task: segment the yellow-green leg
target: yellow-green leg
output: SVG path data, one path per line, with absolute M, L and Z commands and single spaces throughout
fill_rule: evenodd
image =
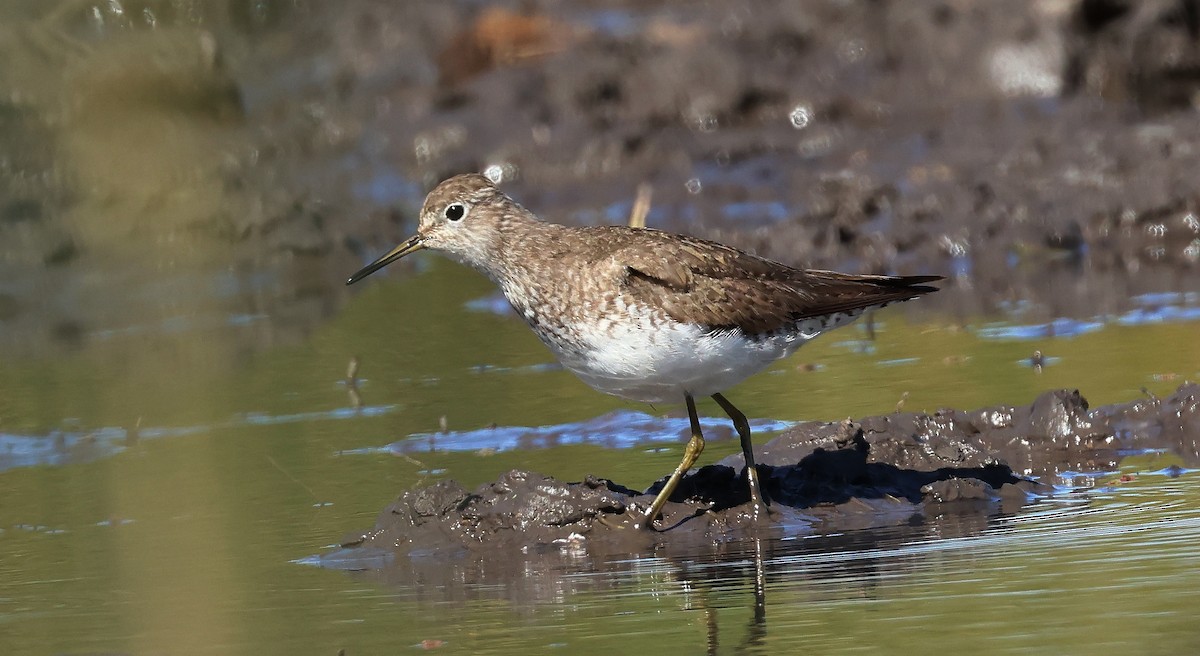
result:
M 693 465 L 703 450 L 704 446 L 704 441 L 694 400 L 690 394 L 684 394 L 691 428 L 691 436 L 686 446 L 683 458 L 653 502 L 647 516 L 643 528 L 653 528 L 653 523 L 658 517 L 662 508 L 677 486 L 680 480 Z
M 722 395 L 718 393 L 711 396 L 731 419 L 739 436 L 744 457 L 752 504 L 755 516 L 766 516 L 767 499 L 761 487 L 752 448 L 750 428 L 746 416 Z

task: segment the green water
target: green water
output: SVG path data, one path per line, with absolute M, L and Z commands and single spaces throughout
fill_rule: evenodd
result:
M 308 567 L 291 561 L 327 551 L 345 535 L 371 527 L 376 514 L 400 492 L 446 477 L 473 486 L 517 466 L 572 480 L 593 473 L 639 488 L 671 470 L 681 454 L 681 442 L 621 449 L 586 443 L 530 450 L 417 452 L 407 458 L 370 450 L 445 425 L 452 430 L 574 422 L 626 407 L 657 414 L 678 410 L 631 405 L 593 392 L 564 371 L 540 369 L 551 357 L 524 325 L 508 316 L 464 309 L 464 303 L 492 292 L 487 280 L 437 259 L 425 273 L 374 281 L 329 321 L 296 343 L 248 350 L 241 346 L 256 324 L 107 335 L 48 357 L 6 356 L 0 375 L 0 433 L 65 440 L 58 460 L 0 471 L 0 645 L 5 653 L 390 653 L 427 641 L 449 653 L 613 652 L 652 648 L 789 653 L 800 643 L 809 651 L 911 653 L 970 646 L 981 653 L 1078 653 L 1099 649 L 1182 654 L 1200 648 L 1200 632 L 1191 616 L 1200 590 L 1200 557 L 1190 546 L 1200 537 L 1200 476 L 1143 475 L 1124 485 L 1102 476 L 1098 488 L 1035 504 L 1012 518 L 944 517 L 923 525 L 756 545 L 766 586 L 764 616 L 754 619 L 754 545 L 733 545 L 687 562 L 646 557 L 616 562 L 567 557 L 517 578 L 491 579 L 476 561 L 434 563 L 438 585 Z M 873 343 L 859 327 L 830 334 L 728 394 L 751 418 L 830 419 L 891 411 L 902 398 L 906 410 L 1028 402 L 1044 389 L 1079 385 L 1093 405 L 1168 392 L 1200 370 L 1194 323 L 1112 326 L 1073 338 L 1012 341 L 982 339 L 975 324 L 960 327 L 915 309 L 880 313 Z M 355 415 L 343 376 L 357 355 L 364 412 Z M 1169 454 L 1126 461 L 1123 471 L 1149 472 L 1179 462 Z M 738 451 L 736 440 L 712 441 L 703 463 Z M 1036 348 L 1057 359 L 1040 373 L 1022 363 Z
M 339 282 L 358 265 L 333 241 L 386 239 L 350 223 L 365 213 L 393 210 L 410 225 L 416 184 L 396 169 L 410 147 L 370 131 L 349 137 L 308 101 L 341 96 L 336 66 L 358 59 L 342 40 L 259 31 L 285 13 L 329 8 L 319 3 L 89 2 L 0 2 L 0 145 L 4 145 L 0 230 L 0 654 L 382 654 L 432 648 L 447 653 L 938 653 L 1193 653 L 1200 650 L 1200 627 L 1193 618 L 1200 586 L 1200 474 L 1172 478 L 1149 473 L 1180 462 L 1171 454 L 1138 456 L 1121 465 L 1132 481 L 1105 473 L 1093 488 L 1038 502 L 1013 516 L 945 515 L 917 524 L 762 543 L 720 544 L 685 557 L 621 554 L 603 559 L 569 551 L 538 558 L 403 559 L 392 569 L 355 574 L 298 563 L 367 528 L 396 494 L 449 477 L 471 487 L 518 466 L 573 481 L 592 473 L 643 488 L 679 463 L 680 441 L 612 448 L 603 441 L 514 450 L 443 448 L 394 455 L 381 448 L 419 433 L 579 423 L 625 407 L 659 416 L 679 408 L 647 408 L 600 395 L 551 365 L 550 355 L 524 325 L 508 316 L 463 308 L 494 291 L 485 279 L 433 257 L 413 256 L 421 274 L 401 263 L 347 292 Z M 1026 403 L 1048 388 L 1079 387 L 1094 405 L 1167 392 L 1200 375 L 1197 322 L 1129 325 L 1113 322 L 1073 338 L 1018 340 L 985 339 L 979 330 L 1012 317 L 946 318 L 919 301 L 880 313 L 873 341 L 859 325 L 825 337 L 727 394 L 750 418 L 835 420 L 893 411 Z M 739 451 L 735 439 L 711 439 L 702 464 Z M 359 408 L 344 379 L 351 359 L 359 359 Z M 1041 373 L 1024 364 L 1036 349 L 1052 359 Z M 281 122 L 271 107 L 304 105 Z

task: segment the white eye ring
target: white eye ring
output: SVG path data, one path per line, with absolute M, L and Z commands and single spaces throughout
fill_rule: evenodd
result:
M 446 206 L 443 213 L 446 219 L 455 222 L 459 221 L 467 215 L 467 209 L 465 205 L 461 203 L 455 202 Z

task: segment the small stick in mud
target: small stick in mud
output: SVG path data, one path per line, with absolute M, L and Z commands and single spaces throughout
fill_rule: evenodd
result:
M 653 189 L 651 185 L 647 183 L 641 183 L 638 187 L 634 202 L 631 208 L 628 225 L 635 228 L 642 228 L 646 227 L 646 218 L 650 209 Z

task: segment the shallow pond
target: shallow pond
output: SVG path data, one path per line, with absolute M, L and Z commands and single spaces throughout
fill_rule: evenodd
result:
M 1200 537 L 1200 479 L 1171 454 L 1143 454 L 1126 460 L 1118 471 L 1064 473 L 1062 494 L 1003 516 L 951 515 L 887 529 L 823 532 L 801 539 L 716 545 L 684 558 L 637 554 L 598 558 L 570 551 L 515 564 L 432 558 L 361 574 L 309 566 L 312 556 L 328 552 L 342 536 L 369 528 L 377 512 L 400 492 L 447 477 L 472 487 L 517 466 L 575 481 L 591 473 L 643 488 L 675 466 L 683 445 L 679 409 L 630 405 L 594 392 L 559 368 L 525 325 L 491 302 L 488 281 L 433 256 L 422 256 L 418 271 L 400 269 L 366 286 L 335 318 L 295 344 L 250 349 L 243 345 L 258 323 L 196 313 L 169 327 L 105 331 L 51 357 L 6 356 L 0 382 L 0 640 L 11 653 L 364 653 L 438 646 L 457 653 L 519 653 L 560 647 L 579 654 L 660 647 L 781 652 L 798 643 L 819 651 L 925 651 L 971 644 L 986 652 L 1069 652 L 1095 648 L 1181 654 L 1200 645 L 1192 613 L 1200 587 L 1200 558 L 1190 546 Z M 760 425 L 759 444 L 791 421 L 886 413 L 902 401 L 906 409 L 1027 403 L 1043 389 L 1080 386 L 1093 405 L 1167 392 L 1200 370 L 1192 296 L 1142 298 L 1141 310 L 1048 328 L 1022 324 L 1019 316 L 951 323 L 911 306 L 878 313 L 872 336 L 860 325 L 829 334 L 729 394 Z M 714 428 L 703 463 L 739 450 L 729 431 Z M 347 367 L 357 357 L 357 382 L 346 383 Z M 701 415 L 720 419 L 719 408 L 701 405 Z M 1044 355 L 1041 369 L 1029 365 L 1035 349 Z
M 653 108 L 661 96 L 627 92 L 625 111 L 645 118 L 627 134 L 593 135 L 596 113 L 575 118 L 575 100 L 621 88 L 560 64 L 549 106 L 574 108 L 548 128 L 532 83 L 483 85 L 473 93 L 504 108 L 442 92 L 437 70 L 441 41 L 481 3 L 3 2 L 0 6 L 0 438 L 0 654 L 372 654 L 436 648 L 449 653 L 624 653 L 666 648 L 681 653 L 961 653 L 1199 652 L 1200 475 L 1174 453 L 1133 453 L 1118 466 L 1057 473 L 1057 493 L 1005 514 L 953 513 L 854 530 L 828 526 L 774 540 L 729 541 L 660 553 L 591 554 L 576 547 L 489 559 L 392 553 L 366 571 L 339 569 L 328 559 L 344 536 L 361 534 L 399 493 L 450 478 L 472 488 L 517 467 L 575 481 L 592 474 L 643 489 L 678 464 L 685 436 L 682 409 L 630 404 L 593 392 L 561 368 L 478 274 L 420 254 L 347 291 L 340 280 L 407 230 L 422 189 L 446 172 L 525 159 L 523 201 L 548 216 L 586 223 L 623 222 L 643 171 L 660 176 L 650 224 L 728 234 L 797 257 L 835 255 L 856 271 L 877 268 L 861 245 L 890 230 L 909 231 L 902 267 L 934 267 L 955 277 L 946 291 L 826 336 L 728 393 L 754 423 L 759 446 L 789 424 L 910 410 L 1028 403 L 1044 390 L 1079 387 L 1094 406 L 1168 392 L 1200 374 L 1194 197 L 1190 181 L 1190 115 L 1127 129 L 1138 139 L 1101 141 L 1110 123 L 1064 127 L 1054 102 L 1006 105 L 942 98 L 954 111 L 911 112 L 902 95 L 945 96 L 913 81 L 946 77 L 931 54 L 899 69 L 888 55 L 881 86 L 859 60 L 918 39 L 876 27 L 877 3 L 861 3 L 865 42 L 833 16 L 780 40 L 771 13 L 706 5 L 603 11 L 563 2 L 563 12 L 602 33 L 646 32 L 653 40 L 632 42 L 635 54 L 702 39 L 705 47 L 756 14 L 769 32 L 738 39 L 772 48 L 744 71 L 809 70 L 822 82 L 743 94 L 728 84 L 736 121 L 715 131 L 706 110 L 682 124 Z M 1075 230 L 1104 229 L 1110 211 L 1134 237 L 1101 251 L 1098 236 L 1002 230 L 976 244 L 992 228 L 1071 216 Z M 709 442 L 702 464 L 740 451 L 718 407 L 701 402 Z M 875 207 L 856 230 L 822 225 L 842 206 Z M 795 65 L 776 51 L 796 47 L 836 55 Z M 670 88 L 676 74 L 642 66 L 642 85 Z M 996 316 L 976 316 L 996 298 L 1023 298 Z M 1013 181 L 1064 194 L 1049 204 Z M 617 168 L 627 175 L 596 184 L 591 174 Z M 840 40 L 833 51 L 808 38 L 825 32 Z M 612 50 L 614 76 L 625 70 L 626 50 Z M 942 213 L 934 231 L 910 218 Z M 1138 193 L 1107 205 L 1127 181 Z M 553 148 L 522 147 L 518 132 Z M 1033 165 L 1061 160 L 1062 176 Z M 909 115 L 936 116 L 937 131 Z M 830 245 L 858 235 L 854 250 Z

